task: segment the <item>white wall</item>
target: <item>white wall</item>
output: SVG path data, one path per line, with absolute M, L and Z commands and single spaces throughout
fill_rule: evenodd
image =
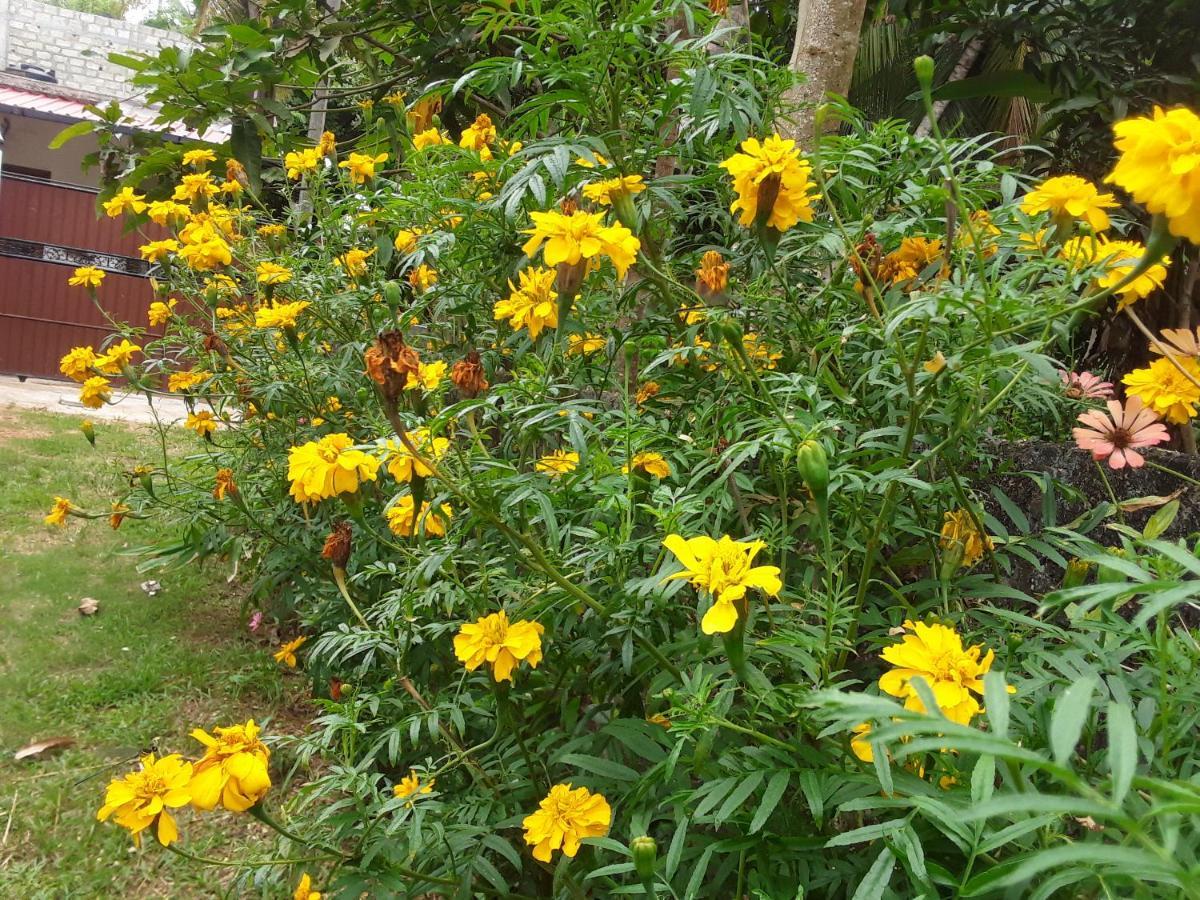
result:
M 98 166 L 85 174 L 82 170 L 82 158 L 97 149 L 96 141 L 91 135 L 75 138 L 57 150 L 49 150 L 48 145 L 55 135 L 69 124 L 54 122 L 0 112 L 0 127 L 6 127 L 1 171 L 11 165 L 20 165 L 35 169 L 50 170 L 52 180 L 95 187 L 100 183 Z

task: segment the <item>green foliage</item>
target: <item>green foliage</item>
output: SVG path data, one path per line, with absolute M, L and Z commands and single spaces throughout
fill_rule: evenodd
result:
M 343 117 L 335 156 L 388 154 L 360 184 L 326 157 L 295 179 L 271 158 L 308 145 L 303 60 L 321 57 L 302 10 L 283 5 L 278 25 L 216 26 L 199 53 L 137 64 L 166 111 L 202 127 L 224 107 L 246 124 L 222 155 L 261 164 L 238 209 L 211 198 L 193 204 L 187 228 L 211 226 L 233 250 L 226 284 L 168 254 L 155 277 L 179 302 L 160 340 L 133 322 L 122 333 L 144 344 L 132 385 L 151 392 L 182 369 L 206 373 L 186 400 L 215 412 L 221 427 L 189 453 L 166 453 L 130 503 L 177 525 L 181 536 L 145 561 L 149 568 L 221 555 L 237 560 L 258 608 L 308 637 L 300 653 L 322 708 L 310 732 L 290 747 L 316 773 L 298 792 L 269 795 L 287 821 L 286 861 L 303 845 L 316 883 L 330 896 L 386 895 L 879 897 L 1053 895 L 1196 896 L 1195 794 L 1187 737 L 1195 722 L 1194 643 L 1171 619 L 1193 601 L 1200 570 L 1193 541 L 1164 541 L 1167 511 L 1139 533 L 1122 527 L 1114 504 L 1061 525 L 1048 487 L 1041 526 L 1008 497 L 974 493 L 995 460 L 995 438 L 1060 437 L 1082 403 L 1065 398 L 1059 378 L 1073 317 L 1104 312 L 1093 268 L 1074 269 L 1023 239 L 1045 225 L 1019 212 L 1020 177 L 1004 168 L 996 141 L 916 139 L 901 122 L 870 123 L 849 107 L 832 110 L 846 126 L 810 155 L 820 197 L 812 217 L 781 234 L 735 222 L 724 161 L 744 137 L 769 134 L 788 78 L 751 40 L 719 45 L 702 4 L 515 0 L 476 8 L 468 24 L 480 38 L 455 76 L 423 81 L 403 63 L 372 105 Z M 622 279 L 609 261 L 558 272 L 558 322 L 535 339 L 495 315 L 519 275 L 546 259 L 523 250 L 532 218 L 568 199 L 638 234 L 638 261 Z M 880 693 L 881 655 L 909 621 L 951 626 L 984 669 L 982 714 L 951 722 L 923 679 L 903 707 Z M 384 469 L 341 496 L 301 505 L 290 496 L 289 452 L 336 433 L 385 462 L 419 428 L 450 443 L 425 476 L 401 482 Z M 756 564 L 779 569 L 778 598 L 753 589 L 729 634 L 705 634 L 698 624 L 716 599 L 674 575 L 683 561 L 662 546 L 668 534 L 762 540 Z M 521 824 L 561 782 L 603 794 L 613 810 L 610 832 L 545 865 L 532 857 Z M 517 665 L 512 685 L 464 667 L 453 643 L 462 626 L 500 611 L 543 626 L 541 663 Z M 425 367 L 481 359 L 486 390 L 429 371 L 426 387 L 392 391 L 367 354 L 387 331 L 400 330 Z M 179 147 L 133 154 L 129 177 L 157 201 L 184 175 Z M 1072 558 L 1095 564 L 1096 581 L 1035 598 L 1014 586 L 1020 566 L 1067 571 Z M 419 57 L 442 23 L 393 19 L 385 51 L 394 62 Z M 407 115 L 436 96 L 451 142 L 417 150 Z M 599 179 L 640 174 L 648 189 L 606 209 L 583 193 Z M 426 518 L 415 536 L 389 531 L 385 514 L 406 500 L 445 517 L 444 536 Z M 500 134 L 486 155 L 457 143 L 478 108 L 492 111 Z M 326 56 L 347 68 L 347 97 L 376 74 L 349 52 L 350 21 Z M 265 864 L 246 868 L 236 888 L 293 886 L 301 867 Z M 730 263 L 728 286 L 708 289 L 693 275 L 710 249 Z M 970 558 L 942 530 L 949 511 L 971 524 L 980 552 Z M 307 302 L 291 328 L 255 323 L 273 302 Z M 628 844 L 645 835 L 658 847 L 653 878 L 638 873 Z M 346 521 L 354 538 L 344 573 L 326 537 Z M 662 478 L 629 469 L 638 453 L 660 453 L 671 472 Z M 555 450 L 578 454 L 578 466 L 552 477 L 537 462 Z M 267 287 L 254 273 L 263 261 L 286 267 L 292 279 Z M 431 791 L 398 798 L 392 788 L 412 772 Z M 828 497 L 821 488 L 810 439 L 828 460 Z M 219 470 L 232 472 L 238 492 L 213 496 Z M 409 279 L 423 265 L 438 272 L 432 286 Z M 353 250 L 370 253 L 357 273 L 345 261 Z M 1118 557 L 1101 540 L 1114 532 L 1125 542 Z M 382 97 L 408 87 L 407 110 Z M 269 99 L 290 78 L 298 96 Z

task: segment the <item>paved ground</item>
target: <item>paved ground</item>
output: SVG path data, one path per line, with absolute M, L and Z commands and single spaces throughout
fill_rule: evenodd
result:
M 73 415 L 94 420 L 119 420 L 148 423 L 154 422 L 154 412 L 164 422 L 182 421 L 186 416 L 186 410 L 182 401 L 175 398 L 155 397 L 153 411 L 144 394 L 124 395 L 118 392 L 113 395 L 114 402 L 96 410 L 87 409 L 78 402 L 78 387 L 73 382 L 31 378 L 21 381 L 15 376 L 0 376 L 0 405 L 10 405 L 27 409 L 37 409 Z

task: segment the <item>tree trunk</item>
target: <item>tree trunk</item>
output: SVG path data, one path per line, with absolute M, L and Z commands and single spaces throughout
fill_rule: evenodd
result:
M 829 93 L 845 95 L 849 89 L 867 0 L 799 0 L 796 35 L 789 67 L 792 71 L 807 76 L 805 81 L 789 89 L 784 95 L 785 115 L 781 130 L 804 146 L 810 146 L 814 138 L 814 107 L 825 101 Z

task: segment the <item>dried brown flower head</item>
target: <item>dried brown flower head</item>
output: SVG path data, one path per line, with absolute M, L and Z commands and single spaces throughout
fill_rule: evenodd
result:
M 334 525 L 332 530 L 326 539 L 321 554 L 322 558 L 329 559 L 335 569 L 345 570 L 350 557 L 352 546 L 352 534 L 350 522 L 342 521 Z
M 452 368 L 450 378 L 463 396 L 467 398 L 474 398 L 488 389 L 489 383 L 486 378 L 478 350 L 471 349 L 463 360 L 456 362 Z

